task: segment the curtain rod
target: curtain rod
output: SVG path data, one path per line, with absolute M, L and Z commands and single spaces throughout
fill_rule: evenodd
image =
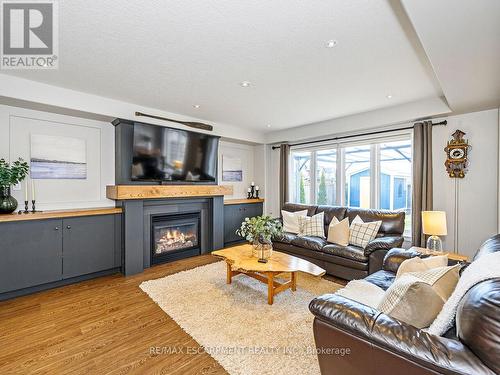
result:
M 295 146 L 311 144 L 339 140 L 352 138 L 356 137 L 374 135 L 392 132 L 411 129 L 414 127 L 409 125 L 408 127 L 404 127 L 392 129 L 370 132 L 359 134 L 348 135 L 325 139 L 312 141 L 302 142 L 298 143 L 290 144 L 290 146 Z M 447 120 L 436 123 L 432 123 L 432 127 L 433 126 L 447 125 Z M 279 149 L 281 146 L 272 146 L 272 149 Z

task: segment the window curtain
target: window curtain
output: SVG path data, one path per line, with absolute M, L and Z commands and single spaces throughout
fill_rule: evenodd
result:
M 425 236 L 422 232 L 422 228 L 421 211 L 433 210 L 433 189 L 432 166 L 432 121 L 422 121 L 414 124 L 413 135 L 413 183 L 412 206 L 412 242 L 414 246 L 425 247 Z
M 279 192 L 280 212 L 284 205 L 288 201 L 289 179 L 288 173 L 289 169 L 289 165 L 290 145 L 286 144 L 280 144 L 280 161 L 279 188 Z

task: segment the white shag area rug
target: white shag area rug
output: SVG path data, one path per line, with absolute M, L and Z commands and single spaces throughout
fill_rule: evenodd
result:
M 312 325 L 313 316 L 308 309 L 308 304 L 314 297 L 326 293 L 332 293 L 343 286 L 324 279 L 298 273 L 297 291 L 293 292 L 289 289 L 275 296 L 273 305 L 267 305 L 267 285 L 245 275 L 234 276 L 231 285 L 226 284 L 226 262 L 218 262 L 154 280 L 144 282 L 139 286 L 154 301 L 231 374 L 320 374 L 315 348 Z

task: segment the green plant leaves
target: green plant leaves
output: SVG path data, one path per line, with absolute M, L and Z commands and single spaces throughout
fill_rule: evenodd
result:
M 282 233 L 282 226 L 280 221 L 271 217 L 267 215 L 263 215 L 250 218 L 246 218 L 242 223 L 240 228 L 236 232 L 239 236 L 243 237 L 250 242 L 260 239 L 269 243 L 273 237 Z
M 15 185 L 25 179 L 29 171 L 29 167 L 28 163 L 21 158 L 17 159 L 19 160 L 14 161 L 11 165 L 3 159 L 0 159 L 0 186 L 8 186 Z

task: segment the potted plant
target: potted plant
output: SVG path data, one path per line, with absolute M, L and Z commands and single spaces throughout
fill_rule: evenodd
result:
M 11 196 L 11 186 L 15 185 L 24 180 L 28 173 L 29 169 L 28 163 L 21 158 L 11 164 L 0 158 L 0 214 L 9 214 L 16 210 L 18 203 L 16 199 Z
M 282 226 L 279 220 L 271 218 L 270 216 L 265 215 L 249 218 L 245 218 L 240 228 L 236 232 L 238 235 L 243 237 L 251 243 L 253 247 L 253 256 L 259 257 L 259 262 L 267 262 L 267 260 L 272 254 L 272 244 L 271 240 L 273 237 L 282 233 Z

